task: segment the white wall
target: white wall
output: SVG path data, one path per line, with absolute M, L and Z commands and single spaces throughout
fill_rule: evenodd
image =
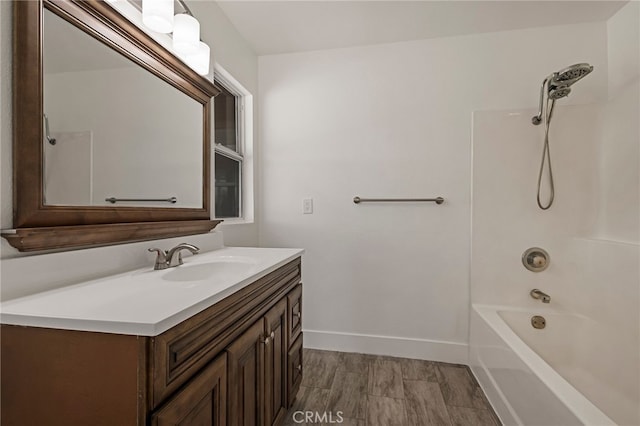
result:
M 257 92 L 257 58 L 255 54 L 214 2 L 194 2 L 189 5 L 202 24 L 202 39 L 210 45 L 216 62 L 226 69 L 246 88 L 256 96 Z M 0 228 L 5 229 L 12 227 L 11 139 L 11 18 L 12 2 L 0 1 L 0 129 L 1 186 L 0 197 Z M 146 255 L 128 257 L 129 261 L 125 261 L 110 248 L 98 248 L 91 251 L 92 255 L 88 257 L 83 257 L 84 250 L 64 253 L 69 265 L 73 264 L 73 260 L 91 262 L 105 262 L 109 264 L 109 273 L 119 269 L 129 269 L 150 264 Z M 258 225 L 254 222 L 246 224 L 220 226 L 224 231 L 226 245 L 257 245 Z M 84 277 L 73 268 L 65 268 L 56 278 L 55 282 L 60 285 L 65 282 L 76 282 Z M 25 277 L 25 294 L 43 289 L 49 279 L 39 275 L 31 280 Z M 24 275 L 37 270 L 39 264 L 46 265 L 52 255 L 48 254 L 36 255 L 28 267 L 24 269 Z M 0 257 L 4 259 L 24 255 L 19 253 L 8 245 L 4 239 L 0 239 Z M 165 248 L 174 245 L 174 239 L 157 241 L 152 244 Z M 139 247 L 128 244 L 119 246 L 121 252 L 129 253 L 129 247 Z M 203 238 L 218 241 L 219 237 L 214 234 Z M 3 271 L 1 276 L 4 287 L 8 275 Z
M 578 104 L 606 98 L 606 24 L 594 23 L 314 52 L 260 57 L 260 135 L 263 153 L 260 244 L 267 246 L 299 246 L 307 249 L 304 264 L 306 345 L 329 348 L 465 361 L 468 335 L 470 210 L 471 117 L 474 110 L 536 106 L 540 82 L 547 74 L 573 63 L 590 61 L 599 71 L 581 84 L 569 101 Z M 352 204 L 354 195 L 376 197 L 417 197 L 444 196 L 446 204 Z M 315 198 L 314 215 L 302 215 L 302 198 Z M 500 165 L 508 160 L 499 155 L 493 160 Z

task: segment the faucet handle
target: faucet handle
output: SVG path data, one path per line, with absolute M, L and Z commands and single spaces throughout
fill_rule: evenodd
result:
M 167 252 L 161 249 L 157 248 L 149 248 L 148 251 L 151 252 L 156 252 L 157 254 L 155 263 L 154 268 L 154 270 L 158 270 L 165 269 L 168 267 L 167 262 Z

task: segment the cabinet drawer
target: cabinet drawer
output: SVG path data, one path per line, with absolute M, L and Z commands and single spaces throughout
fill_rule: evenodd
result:
M 288 340 L 290 344 L 295 341 L 302 331 L 302 285 L 300 284 L 287 294 L 288 318 Z
M 287 386 L 288 392 L 288 405 L 291 407 L 295 399 L 302 381 L 303 373 L 303 334 L 301 333 L 291 347 L 288 353 Z

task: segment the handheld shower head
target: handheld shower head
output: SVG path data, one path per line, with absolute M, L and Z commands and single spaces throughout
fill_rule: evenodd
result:
M 551 164 L 551 157 L 549 145 L 549 135 L 550 125 L 554 109 L 555 101 L 568 96 L 571 92 L 571 86 L 584 77 L 593 71 L 594 67 L 586 63 L 579 63 L 568 67 L 552 74 L 544 79 L 540 93 L 540 104 L 538 114 L 532 118 L 532 122 L 535 126 L 541 124 L 544 115 L 545 131 L 543 152 L 538 176 L 537 191 L 537 202 L 539 207 L 543 210 L 549 209 L 553 203 L 555 196 L 554 182 Z M 542 201 L 541 192 L 543 173 L 545 166 L 545 162 L 547 166 L 549 185 L 549 198 L 546 204 Z M 547 95 L 546 109 L 543 109 L 545 92 Z
M 548 95 L 549 99 L 556 100 L 560 99 L 569 95 L 572 89 L 568 86 L 551 86 L 548 91 Z
M 540 101 L 538 114 L 532 118 L 532 124 L 539 125 L 542 121 L 542 115 L 544 96 L 546 91 L 549 100 L 557 100 L 569 95 L 571 91 L 571 86 L 584 77 L 593 71 L 594 67 L 586 63 L 578 63 L 565 68 L 548 76 L 543 82 L 540 93 Z

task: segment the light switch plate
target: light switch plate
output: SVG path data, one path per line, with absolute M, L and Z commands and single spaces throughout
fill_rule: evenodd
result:
M 303 214 L 312 214 L 313 212 L 313 199 L 303 199 Z

